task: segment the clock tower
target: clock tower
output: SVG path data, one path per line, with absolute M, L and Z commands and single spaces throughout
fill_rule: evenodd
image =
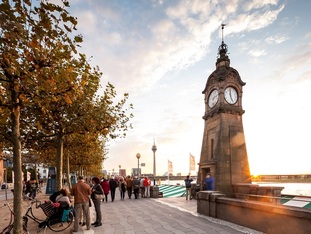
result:
M 216 63 L 216 69 L 208 78 L 205 88 L 202 93 L 205 95 L 205 113 L 203 117 L 205 123 L 199 167 L 198 176 L 198 180 L 203 185 L 205 177 L 209 172 L 215 179 L 215 190 L 228 195 L 233 195 L 233 190 L 232 185 L 238 183 L 251 183 L 250 176 L 250 172 L 246 147 L 242 118 L 244 111 L 242 107 L 242 88 L 245 84 L 242 80 L 237 70 L 230 66 L 230 60 L 227 53 L 229 50 L 222 37 L 222 42 L 218 49 L 218 57 Z M 222 30 L 224 29 L 224 25 L 222 25 Z

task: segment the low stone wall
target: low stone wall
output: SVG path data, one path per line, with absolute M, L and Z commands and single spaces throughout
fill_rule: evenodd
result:
M 236 183 L 238 184 L 233 184 L 233 188 L 234 198 L 242 199 L 245 200 L 249 200 L 267 202 L 277 204 L 279 204 L 281 200 L 281 192 L 284 188 L 285 187 L 275 186 L 261 186 L 254 184 Z
M 228 198 L 223 194 L 212 191 L 201 191 L 197 193 L 197 212 L 204 215 L 224 220 L 270 234 L 293 234 L 291 233 L 302 234 L 311 233 L 311 209 L 307 209 L 295 207 L 288 207 L 283 205 L 271 204 L 263 202 L 244 200 L 233 198 Z

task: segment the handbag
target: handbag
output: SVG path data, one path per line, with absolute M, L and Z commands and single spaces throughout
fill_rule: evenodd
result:
M 104 195 L 102 194 L 94 194 L 95 201 L 96 200 L 102 200 L 104 197 Z
M 69 213 L 70 213 L 70 209 L 64 209 L 63 212 L 61 221 L 64 222 L 66 222 L 70 220 Z

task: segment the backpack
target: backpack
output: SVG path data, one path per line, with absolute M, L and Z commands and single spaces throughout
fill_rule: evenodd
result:
M 185 179 L 185 184 L 187 188 L 191 187 L 191 180 L 189 179 Z

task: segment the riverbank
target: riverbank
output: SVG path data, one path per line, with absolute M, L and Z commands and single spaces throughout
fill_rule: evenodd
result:
M 252 179 L 252 182 L 271 183 L 311 183 L 311 179 Z

